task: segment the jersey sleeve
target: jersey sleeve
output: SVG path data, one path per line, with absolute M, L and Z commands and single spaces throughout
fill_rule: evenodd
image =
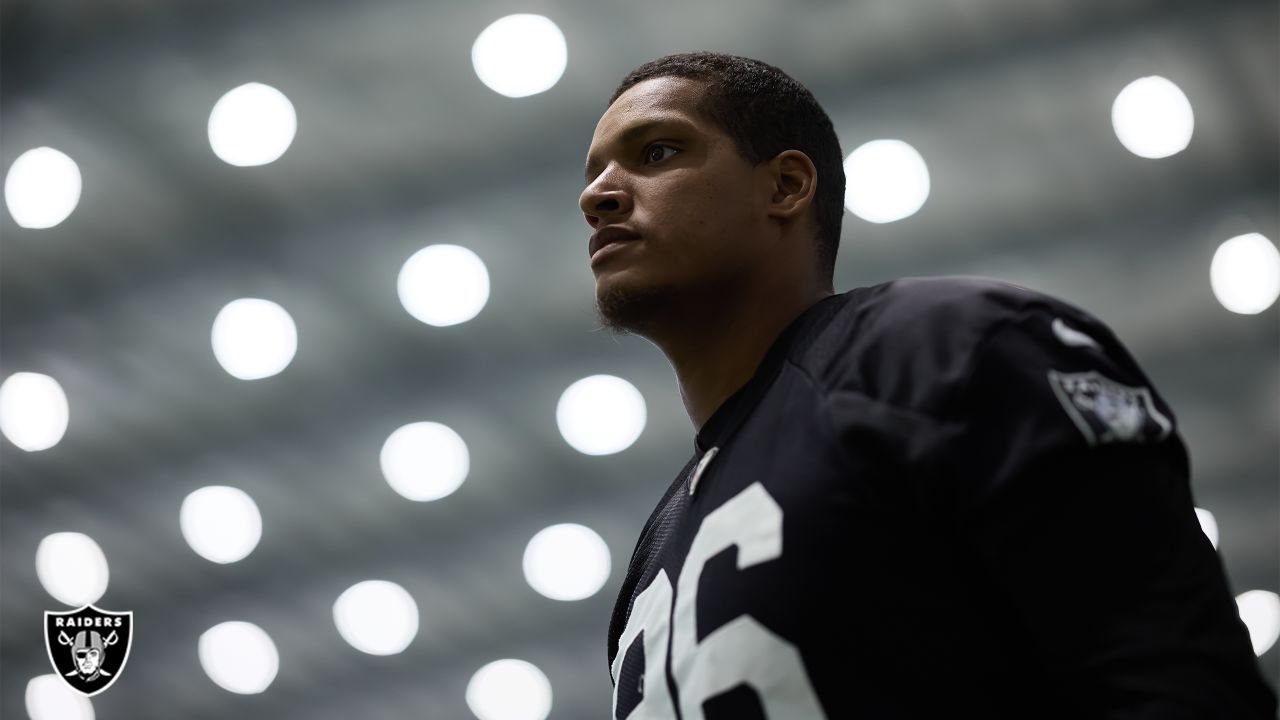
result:
M 1262 679 L 1217 553 L 1199 527 L 1190 490 L 1188 460 L 1172 412 L 1125 349 L 1104 325 L 1073 309 L 1045 306 L 1025 309 L 992 327 L 973 351 L 967 378 L 958 388 L 946 422 L 954 439 L 940 464 L 952 484 L 957 533 L 985 579 L 1004 600 L 1031 651 L 1064 691 L 1059 702 L 1078 705 L 1081 718 L 1275 718 L 1275 695 Z

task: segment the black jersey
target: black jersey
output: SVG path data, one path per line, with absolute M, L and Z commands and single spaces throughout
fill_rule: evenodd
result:
M 1262 678 L 1218 556 L 1198 524 L 1190 491 L 1187 457 L 1170 410 L 1124 347 L 1102 323 L 1070 305 L 1015 286 L 975 278 L 906 279 L 823 298 L 798 316 L 776 339 L 750 381 L 725 401 L 696 436 L 693 456 L 658 504 L 635 548 L 609 629 L 608 648 L 615 718 L 706 720 L 846 718 L 1275 718 L 1276 698 Z

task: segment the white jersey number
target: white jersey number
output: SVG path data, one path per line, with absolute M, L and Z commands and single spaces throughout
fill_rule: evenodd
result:
M 620 641 L 613 668 L 617 679 L 626 648 L 643 629 L 646 664 L 643 699 L 627 720 L 673 716 L 663 671 L 668 639 L 672 645 L 672 668 L 678 689 L 678 702 L 683 720 L 703 720 L 702 703 L 741 684 L 754 689 L 768 718 L 805 720 L 825 718 L 796 648 L 744 613 L 706 635 L 702 642 L 697 642 L 696 597 L 701 572 L 709 558 L 736 545 L 739 571 L 782 556 L 782 510 L 760 483 L 754 483 L 705 517 L 694 539 L 678 580 L 673 626 L 668 633 L 667 613 L 671 606 L 671 588 L 665 572 L 661 571 L 650 586 L 638 597 Z M 617 687 L 612 701 L 616 715 Z
M 642 678 L 643 695 L 641 701 L 628 716 L 628 720 L 662 720 L 675 717 L 674 705 L 667 686 L 664 665 L 668 647 L 672 587 L 664 570 L 660 570 L 648 588 L 636 597 L 628 622 L 619 640 L 618 651 L 611 668 L 615 684 L 613 695 L 613 713 L 610 717 L 616 717 L 618 698 L 617 682 L 621 676 L 621 668 L 626 652 L 639 634 L 644 631 L 645 674 Z

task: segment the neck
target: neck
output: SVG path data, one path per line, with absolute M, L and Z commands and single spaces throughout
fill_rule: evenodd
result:
M 697 308 L 682 309 L 679 322 L 645 335 L 663 351 L 675 370 L 683 402 L 696 432 L 700 430 L 726 399 L 751 379 L 772 344 L 791 321 L 816 302 L 833 294 L 830 290 L 780 284 L 772 286 L 762 286 L 735 296 L 722 296 L 714 303 L 700 303 Z

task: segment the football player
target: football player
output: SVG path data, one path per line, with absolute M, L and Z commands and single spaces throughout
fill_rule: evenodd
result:
M 1262 678 L 1217 554 L 1199 527 L 1190 491 L 1187 459 L 1174 414 L 1118 339 L 1100 321 L 1069 304 L 1019 286 L 973 278 L 906 279 L 835 294 L 831 281 L 843 213 L 843 158 L 831 121 L 806 87 L 767 63 L 722 54 L 690 53 L 657 59 L 632 71 L 616 89 L 591 138 L 580 207 L 588 224 L 597 313 L 603 327 L 647 338 L 669 359 L 695 432 L 692 455 L 659 502 L 636 544 L 608 634 L 614 718 L 809 720 L 813 718 L 1275 718 L 1276 696 Z

